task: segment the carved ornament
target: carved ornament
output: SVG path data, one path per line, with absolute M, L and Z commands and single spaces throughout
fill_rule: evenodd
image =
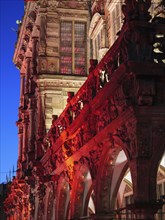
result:
M 73 0 L 71 1 L 60 1 L 59 6 L 57 7 L 61 8 L 65 8 L 68 9 L 66 8 L 73 9 L 79 9 L 83 10 L 81 9 L 85 10 L 88 9 L 88 2 L 86 1 L 81 1 Z

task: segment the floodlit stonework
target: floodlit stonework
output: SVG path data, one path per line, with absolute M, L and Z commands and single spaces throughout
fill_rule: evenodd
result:
M 81 219 L 104 220 L 108 219 L 133 220 L 157 220 L 165 218 L 165 97 L 165 32 L 164 3 L 158 1 L 154 8 L 151 1 L 119 1 L 87 0 L 37 0 L 35 1 L 27 1 L 25 5 L 25 14 L 18 35 L 13 61 L 20 70 L 20 94 L 19 117 L 17 123 L 18 128 L 19 148 L 17 176 L 13 179 L 4 205 L 8 220 L 74 220 Z

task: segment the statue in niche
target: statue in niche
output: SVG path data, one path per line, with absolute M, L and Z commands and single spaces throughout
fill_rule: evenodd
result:
M 121 113 L 126 110 L 127 106 L 127 102 L 126 97 L 124 94 L 123 89 L 120 87 L 116 92 L 115 96 L 114 97 L 116 107 L 118 111 L 118 113 Z
M 101 70 L 99 77 L 99 80 L 100 88 L 103 88 L 106 83 L 107 83 L 106 76 L 106 71 L 105 70 Z
M 84 134 L 84 131 L 82 127 L 79 129 L 79 133 L 77 135 L 78 140 L 78 144 L 79 148 L 83 146 L 84 144 L 84 136 L 83 138 Z
M 149 9 L 151 5 L 151 0 L 138 0 L 137 3 L 138 12 L 138 16 L 139 20 L 144 20 L 148 21 L 152 18 L 151 17 L 149 13 Z
M 74 96 L 74 92 L 67 92 L 67 97 L 68 95 L 67 102 L 68 103 L 70 103 L 71 100 Z
M 61 148 L 58 153 L 57 156 L 57 161 L 60 165 L 61 164 L 63 163 L 65 159 L 62 153 L 62 148 Z
M 72 107 L 72 110 L 74 114 L 73 119 L 76 119 L 80 113 L 81 107 L 81 103 L 80 102 L 76 102 Z
M 83 107 L 88 103 L 89 103 L 88 93 L 87 86 L 86 87 L 85 91 L 83 91 L 83 94 L 82 92 L 80 99 L 81 97 L 81 101 L 83 105 Z
M 73 154 L 72 149 L 72 139 L 68 139 L 67 142 L 66 140 L 62 146 L 62 149 L 63 155 L 65 159 L 65 160 Z
M 124 15 L 124 19 L 126 23 L 127 22 L 133 20 L 138 17 L 137 6 L 137 4 L 135 0 L 125 0 L 125 4 L 123 5 L 122 6 L 122 11 Z
M 99 114 L 97 116 L 97 133 L 98 133 L 105 127 L 104 122 L 103 112 L 102 115 L 100 111 Z
M 37 83 L 35 82 L 35 78 L 33 77 L 31 77 L 29 81 L 29 91 L 32 95 L 33 94 L 35 93 L 36 86 L 37 88 Z
M 151 5 L 151 1 L 149 0 L 137 0 L 139 1 L 133 0 L 125 0 L 125 4 L 123 5 L 122 6 L 122 11 L 124 15 L 124 19 L 126 23 L 127 22 L 134 20 L 141 20 L 148 21 L 152 18 L 151 17 L 148 11 Z
M 67 127 L 72 123 L 73 117 L 72 107 L 70 106 L 69 106 L 66 111 L 65 114 L 64 118 L 66 123 L 66 127 Z
M 83 144 L 87 143 L 91 138 L 91 132 L 90 127 L 88 122 L 87 125 L 86 123 L 83 127 L 82 125 L 83 133 Z
M 95 136 L 96 135 L 96 131 L 97 117 L 95 114 L 91 114 L 89 118 L 89 125 L 91 137 Z
M 118 112 L 114 98 L 111 98 L 110 101 L 110 105 L 109 110 L 111 119 L 113 120 L 118 117 Z
M 89 73 L 91 73 L 96 67 L 98 63 L 98 60 L 94 59 L 90 59 L 90 64 Z
M 109 100 L 106 100 L 102 109 L 101 108 L 102 113 L 102 117 L 104 121 L 104 127 L 108 125 L 111 121 L 112 120 L 111 117 L 110 109 L 111 105 L 109 104 L 111 104 Z
M 76 135 L 72 140 L 72 151 L 73 153 L 77 151 L 77 149 L 78 151 L 80 147 L 79 144 L 79 135 Z
M 57 165 L 57 157 L 58 159 L 57 154 L 53 154 L 53 152 L 51 152 L 50 157 L 50 165 L 53 170 L 56 169 Z
M 127 129 L 126 125 L 122 124 L 124 125 L 121 125 L 121 127 L 117 129 L 115 136 L 119 137 L 122 141 L 122 142 L 127 144 L 128 146 L 130 142 L 130 141 Z
M 50 145 L 52 146 L 56 141 L 59 136 L 59 134 L 57 126 L 53 126 L 49 131 L 48 133 L 48 137 L 50 141 Z
M 92 77 L 90 79 L 87 84 L 87 91 L 86 89 L 87 95 L 86 93 L 87 97 L 87 100 L 88 102 L 96 96 L 96 91 L 97 93 L 96 89 L 97 91 L 96 87 L 97 89 L 97 81 L 96 77 L 92 72 Z
M 108 82 L 111 78 L 116 68 L 115 64 L 115 60 L 111 60 L 105 65 L 106 77 L 106 81 Z
M 150 32 L 146 31 L 145 29 L 141 30 L 134 27 L 132 30 L 128 30 L 124 35 L 123 42 L 121 50 L 122 56 L 124 60 L 149 61 L 153 60 L 153 37 Z M 150 7 L 151 3 L 150 0 L 145 0 L 147 1 L 141 0 L 137 1 L 133 0 L 129 1 L 130 0 L 126 0 L 126 5 L 123 5 L 122 9 L 125 16 L 125 21 L 128 22 L 135 20 L 149 21 L 151 18 L 148 11 Z

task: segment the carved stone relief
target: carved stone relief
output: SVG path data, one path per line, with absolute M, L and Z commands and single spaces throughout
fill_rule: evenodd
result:
M 55 0 L 51 1 L 48 1 L 48 7 L 49 11 L 53 11 L 54 12 L 58 6 L 59 2 L 60 1 L 56 1 Z
M 39 60 L 39 71 L 46 71 L 47 69 L 47 60 L 45 59 L 41 59 L 43 60 Z
M 78 9 L 76 8 L 81 9 L 87 9 L 88 6 L 87 1 L 79 1 L 73 0 L 68 2 L 66 1 L 60 1 L 59 6 L 61 8 Z

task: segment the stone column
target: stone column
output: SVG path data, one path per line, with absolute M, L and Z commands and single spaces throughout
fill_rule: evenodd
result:
M 134 203 L 127 207 L 135 214 L 137 220 L 154 220 L 154 216 L 157 211 L 161 208 L 161 204 L 157 201 L 156 194 L 157 174 L 159 163 L 163 154 L 164 150 L 164 145 L 161 143 L 165 143 L 165 128 L 163 122 L 161 122 L 161 118 L 153 116 L 147 119 L 152 112 L 145 115 L 140 115 L 140 116 L 134 126 L 135 127 L 136 135 L 133 137 L 136 137 L 136 141 L 133 146 L 133 138 L 132 141 L 132 153 L 131 150 L 129 165 L 133 183 Z M 154 123 L 152 120 L 152 117 L 155 117 Z M 142 116 L 146 119 L 141 121 Z
M 37 37 L 33 37 L 32 40 L 32 75 L 36 75 L 37 73 L 37 60 L 36 62 L 37 56 L 37 48 L 38 38 Z
M 26 80 L 25 93 L 29 93 L 29 85 L 30 71 L 30 63 L 31 59 L 29 58 L 25 59 L 27 60 L 27 64 L 26 73 Z
M 46 28 L 46 24 L 45 26 L 46 22 L 46 18 L 45 9 L 44 8 L 40 8 L 40 15 L 41 13 L 40 20 L 40 38 L 42 42 L 45 42 Z
M 101 48 L 106 48 L 108 51 L 108 43 L 107 30 L 107 26 L 104 20 L 103 27 L 102 36 L 102 40 L 101 44 L 102 42 Z
M 44 110 L 42 104 L 44 99 L 44 95 L 42 94 L 38 91 L 37 106 L 37 126 L 36 130 L 37 138 L 36 136 L 37 142 L 36 148 L 35 150 L 36 158 L 41 157 L 43 153 L 42 147 L 41 146 L 43 138 L 45 134 L 44 114 Z
M 129 209 L 134 213 L 136 218 L 134 219 L 139 220 L 153 220 L 155 219 L 154 216 L 157 211 L 162 208 L 162 203 L 155 202 L 155 203 L 149 202 L 151 203 L 147 202 L 146 203 L 142 202 L 140 204 L 140 202 L 129 206 L 128 209 Z
M 35 131 L 34 118 L 34 110 L 33 109 L 29 109 L 29 146 L 28 151 L 30 152 L 34 150 L 34 142 L 35 134 L 33 133 L 35 133 L 34 129 Z
M 22 160 L 22 154 L 23 140 L 23 128 L 21 124 L 19 124 L 18 127 L 18 160 L 21 164 Z
M 134 196 L 134 203 L 130 205 L 128 205 L 127 209 L 132 211 L 132 213 L 134 213 L 136 217 L 135 219 L 138 220 L 154 220 L 154 216 L 157 211 L 161 208 L 161 204 L 159 204 L 156 200 L 156 192 L 157 174 L 156 170 L 153 169 L 152 165 L 155 161 L 153 159 L 149 160 L 150 159 L 145 159 L 137 158 L 136 160 L 132 160 L 130 163 L 130 169 L 132 177 L 133 182 Z
M 39 12 L 40 16 L 37 17 L 37 19 L 36 24 L 40 31 L 40 35 L 39 48 L 39 55 L 47 56 L 46 55 L 46 9 L 42 7 L 40 7 Z
M 39 93 L 38 91 L 38 97 L 37 101 L 38 100 L 37 106 L 38 112 L 37 117 L 38 121 L 37 119 L 38 128 L 37 131 L 38 139 L 42 139 L 45 133 L 44 120 L 43 108 L 42 104 L 44 99 L 44 95 Z
M 21 72 L 20 79 L 20 106 L 24 106 L 24 94 L 25 80 L 25 75 L 22 73 Z
M 27 95 L 29 92 L 29 81 L 31 74 L 31 67 L 30 69 L 31 61 L 32 53 L 30 49 L 31 48 L 28 48 L 25 55 L 26 55 L 26 71 L 25 75 L 26 79 L 25 92 Z
M 17 168 L 18 166 L 17 173 L 17 177 L 20 177 L 21 175 L 22 169 L 23 153 L 23 128 L 22 119 L 21 112 L 19 112 L 19 119 L 16 123 L 16 124 L 18 128 L 18 153 Z
M 35 157 L 35 131 L 36 131 L 35 126 L 35 99 L 33 96 L 31 99 L 30 97 L 30 101 L 29 116 L 29 136 L 28 151 L 28 161 L 30 161 L 34 159 Z
M 24 113 L 23 116 L 23 143 L 22 156 L 22 160 L 24 163 L 27 159 L 27 155 L 28 151 L 27 153 L 28 145 L 28 131 L 29 117 L 27 113 Z

